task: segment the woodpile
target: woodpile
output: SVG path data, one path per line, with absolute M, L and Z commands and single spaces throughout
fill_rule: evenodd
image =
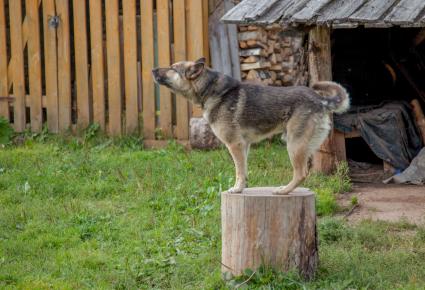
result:
M 301 85 L 306 85 L 307 81 L 306 61 L 304 44 L 304 33 L 297 34 L 285 35 L 283 28 L 277 24 L 264 27 L 250 25 L 246 26 L 238 26 L 239 53 L 242 73 L 241 74 L 242 80 L 262 83 L 266 85 L 282 86 Z

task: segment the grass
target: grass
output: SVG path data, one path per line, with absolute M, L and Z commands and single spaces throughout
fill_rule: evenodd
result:
M 0 289 L 228 289 L 248 278 L 242 276 L 226 282 L 221 279 L 220 266 L 220 192 L 233 184 L 233 166 L 226 150 L 186 152 L 181 146 L 171 143 L 165 150 L 141 150 L 140 140 L 130 137 L 113 140 L 96 136 L 96 130 L 89 130 L 80 138 L 57 138 L 44 134 L 27 136 L 20 146 L 9 145 L 0 151 Z M 254 274 L 245 286 L 251 289 L 343 289 L 347 288 L 370 289 L 413 289 L 425 287 L 425 229 L 403 223 L 397 224 L 365 222 L 353 228 L 330 215 L 338 210 L 334 195 L 350 189 L 346 166 L 341 166 L 336 174 L 329 177 L 313 175 L 303 184 L 318 192 L 317 210 L 321 217 L 319 224 L 320 248 L 320 265 L 316 279 L 307 283 L 294 274 L 275 273 L 269 269 L 262 269 Z M 288 157 L 283 146 L 277 143 L 264 143 L 251 151 L 250 158 L 250 186 L 273 185 L 288 182 L 291 175 Z

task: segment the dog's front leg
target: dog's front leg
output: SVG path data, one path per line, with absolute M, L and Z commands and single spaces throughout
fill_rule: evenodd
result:
M 244 142 L 237 142 L 239 143 L 227 144 L 226 145 L 233 159 L 235 165 L 236 177 L 236 181 L 234 187 L 230 188 L 227 192 L 234 193 L 241 193 L 246 186 L 247 182 L 247 156 L 249 149 L 249 145 Z

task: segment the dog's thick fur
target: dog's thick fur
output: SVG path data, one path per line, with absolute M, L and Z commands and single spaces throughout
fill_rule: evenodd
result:
M 345 88 L 333 82 L 316 82 L 311 88 L 303 86 L 283 87 L 272 87 L 246 83 L 242 83 L 231 77 L 205 67 L 205 58 L 193 62 L 189 61 L 178 62 L 167 68 L 157 68 L 152 71 L 156 82 L 169 88 L 174 92 L 182 95 L 195 104 L 200 105 L 203 110 L 203 116 L 207 120 L 216 136 L 226 145 L 234 161 L 236 169 L 236 183 L 229 191 L 235 193 L 241 192 L 247 185 L 247 160 L 250 144 L 257 142 L 273 135 L 281 133 L 286 141 L 289 155 L 293 168 L 293 179 L 286 187 L 279 187 L 275 194 L 287 194 L 294 190 L 307 176 L 311 165 L 313 155 L 328 135 L 330 128 L 330 112 L 343 113 L 349 108 L 349 98 Z

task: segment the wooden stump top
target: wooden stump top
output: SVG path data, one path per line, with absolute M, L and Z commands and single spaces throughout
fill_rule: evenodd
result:
M 314 195 L 315 193 L 310 190 L 307 188 L 298 187 L 292 192 L 287 195 L 277 195 L 272 193 L 278 189 L 277 187 L 253 187 L 251 188 L 246 188 L 240 193 L 230 193 L 226 191 L 221 194 L 228 195 L 242 196 L 251 197 L 271 197 L 282 198 L 301 197 L 305 197 Z

